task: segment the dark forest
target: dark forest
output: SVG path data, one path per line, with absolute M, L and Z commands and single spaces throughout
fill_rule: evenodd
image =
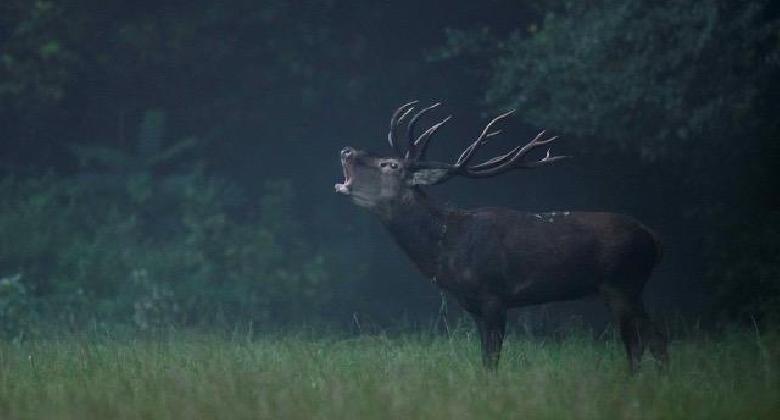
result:
M 776 331 L 780 318 L 780 4 L 768 0 L 651 2 L 638 0 L 433 2 L 393 1 L 105 1 L 7 0 L 0 3 L 0 336 L 14 345 L 59 334 L 110 331 L 147 337 L 166 331 L 244 331 L 248 334 L 279 334 L 303 328 L 342 337 L 427 333 L 450 335 L 473 328 L 458 305 L 423 277 L 376 219 L 333 191 L 343 177 L 338 153 L 345 145 L 389 155 L 386 135 L 392 111 L 408 101 L 443 102 L 436 117 L 424 117 L 425 128 L 451 113 L 454 118 L 440 129 L 427 154 L 440 161 L 453 161 L 495 115 L 515 110 L 502 124 L 503 134 L 479 152 L 484 160 L 530 140 L 541 130 L 559 137 L 553 151 L 572 157 L 546 168 L 515 171 L 490 179 L 459 179 L 425 189 L 440 202 L 466 208 L 502 206 L 530 212 L 605 211 L 630 215 L 652 228 L 663 242 L 663 259 L 646 286 L 643 300 L 673 340 L 696 331 Z M 588 299 L 523 308 L 510 314 L 510 330 L 519 335 L 557 337 L 569 330 L 611 331 L 609 314 L 601 301 Z M 334 411 L 324 417 L 363 417 L 374 411 Z M 297 413 L 263 412 L 272 417 L 309 417 L 319 410 Z M 413 417 L 437 417 L 429 412 L 412 410 Z

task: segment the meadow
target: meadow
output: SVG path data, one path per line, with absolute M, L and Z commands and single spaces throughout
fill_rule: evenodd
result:
M 628 375 L 622 349 L 615 337 L 595 337 L 583 332 L 557 337 L 509 336 L 498 373 L 485 372 L 479 363 L 478 342 L 469 328 L 455 330 L 450 337 L 419 334 L 334 336 L 312 333 L 266 334 L 169 331 L 155 334 L 114 336 L 110 333 L 62 334 L 58 337 L 0 342 L 0 418 L 5 419 L 197 419 L 201 418 L 378 419 L 566 418 L 693 419 L 767 419 L 780 417 L 780 334 L 737 331 L 709 335 L 702 333 L 671 341 L 671 366 L 662 373 L 647 359 L 637 375 Z

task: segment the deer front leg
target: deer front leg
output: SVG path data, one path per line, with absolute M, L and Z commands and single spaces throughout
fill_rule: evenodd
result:
M 479 313 L 474 315 L 480 333 L 483 365 L 490 370 L 495 370 L 498 365 L 501 349 L 505 335 L 506 317 L 506 308 L 499 302 L 495 300 L 489 300 L 482 303 Z

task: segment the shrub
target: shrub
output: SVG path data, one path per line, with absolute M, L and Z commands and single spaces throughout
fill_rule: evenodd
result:
M 305 240 L 298 222 L 290 211 L 293 192 L 289 183 L 281 181 L 269 182 L 260 201 L 258 214 L 244 217 L 237 209 L 243 201 L 225 197 L 232 189 L 223 181 L 197 174 L 156 179 L 147 175 L 129 176 L 109 186 L 84 178 L 60 179 L 45 177 L 25 179 L 10 178 L 0 182 L 0 194 L 5 198 L 0 205 L 0 310 L 5 334 L 13 333 L 22 328 L 30 310 L 73 323 L 92 321 L 131 324 L 143 329 L 169 325 L 189 325 L 227 321 L 282 324 L 312 318 L 333 297 L 326 292 L 334 278 L 327 271 L 328 261 Z

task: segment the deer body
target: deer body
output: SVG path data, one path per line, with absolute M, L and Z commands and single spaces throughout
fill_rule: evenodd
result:
M 665 339 L 651 323 L 641 303 L 641 292 L 661 253 L 659 242 L 650 230 L 630 217 L 610 213 L 578 212 L 529 213 L 502 208 L 485 208 L 470 210 L 443 208 L 425 194 L 421 186 L 442 182 L 455 175 L 482 178 L 520 167 L 534 167 L 561 159 L 547 154 L 542 160 L 534 162 L 520 160 L 528 151 L 555 139 L 541 140 L 541 134 L 527 145 L 477 165 L 467 166 L 474 153 L 493 135 L 489 131 L 491 125 L 507 114 L 493 120 L 454 165 L 421 161 L 429 138 L 445 120 L 429 129 L 415 141 L 413 135 L 415 123 L 431 106 L 416 114 L 409 123 L 409 152 L 402 158 L 375 157 L 346 147 L 342 153 L 345 182 L 336 186 L 337 191 L 350 196 L 356 204 L 368 208 L 379 217 L 399 245 L 422 273 L 455 298 L 474 318 L 480 332 L 484 365 L 494 369 L 497 365 L 506 324 L 506 312 L 510 308 L 601 294 L 617 320 L 631 369 L 635 369 L 646 345 L 661 362 L 666 362 Z M 400 108 L 393 117 L 388 138 L 395 149 L 395 127 L 412 109 Z
M 601 284 L 640 288 L 644 284 L 633 284 L 627 280 L 648 274 L 655 264 L 659 251 L 652 233 L 634 220 L 624 216 L 608 213 L 572 212 L 530 213 L 501 208 L 486 208 L 467 210 L 437 208 L 422 191 L 417 191 L 415 201 L 403 205 L 411 208 L 393 211 L 391 218 L 380 217 L 399 245 L 424 275 L 463 302 L 476 299 L 480 296 L 492 295 L 511 307 L 580 298 L 597 293 Z M 409 223 L 414 216 L 420 217 L 417 223 Z

